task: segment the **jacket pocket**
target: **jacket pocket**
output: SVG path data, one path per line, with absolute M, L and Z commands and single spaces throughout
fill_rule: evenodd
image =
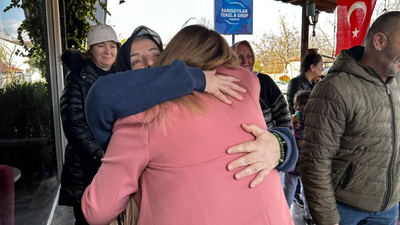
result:
M 335 193 L 336 192 L 340 189 L 344 189 L 347 186 L 351 179 L 353 175 L 355 168 L 355 164 L 357 163 L 350 163 L 347 167 L 345 171 L 341 177 L 335 189 Z

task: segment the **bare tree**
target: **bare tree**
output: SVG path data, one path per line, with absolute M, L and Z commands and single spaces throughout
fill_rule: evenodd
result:
M 272 43 L 275 38 L 275 34 L 272 32 L 268 33 L 264 32 L 258 42 L 253 41 L 252 43 L 254 44 L 255 48 L 256 59 L 255 62 L 255 70 L 260 71 L 261 71 L 262 68 L 266 73 L 282 73 L 284 70 L 284 66 L 280 60 L 279 59 L 275 54 L 272 54 L 273 48 Z
M 317 27 L 316 36 L 314 37 L 313 38 L 310 32 L 309 39 L 309 48 L 314 48 L 318 49 L 318 53 L 322 55 L 333 57 L 335 53 L 334 36 L 334 32 L 330 33 L 329 30 L 333 31 L 334 27 L 333 23 L 328 23 L 328 25 L 324 25 L 323 29 L 320 25 L 317 24 L 316 29 Z
M 213 29 L 213 22 L 209 19 L 205 17 L 201 17 L 200 19 L 197 19 L 197 24 L 199 24 L 203 25 L 209 29 Z
M 300 46 L 301 42 L 299 29 L 296 26 L 288 24 L 284 15 L 279 15 L 279 29 L 278 33 L 271 32 L 264 32 L 259 40 L 260 41 L 253 41 L 252 43 L 255 47 L 256 57 L 259 62 L 260 60 L 260 65 L 264 68 L 266 73 L 287 73 L 287 67 L 293 59 L 300 57 Z
M 120 41 L 122 40 L 126 40 L 124 42 L 128 39 L 127 38 L 123 36 L 123 34 L 119 32 L 118 34 L 117 32 L 117 39 L 122 43 L 120 44 L 124 44 Z M 116 24 L 115 24 L 110 20 L 108 20 L 106 24 L 112 27 L 114 30 L 115 31 L 117 27 Z
M 0 26 L 0 62 L 2 66 L 2 73 L 6 74 L 10 74 L 11 79 L 14 84 L 15 80 L 15 68 L 19 66 L 15 64 L 15 60 L 19 51 L 17 45 L 19 45 L 19 43 L 11 34 L 6 28 Z
M 378 16 L 390 11 L 396 11 L 400 10 L 400 1 L 398 0 L 385 0 L 387 1 L 383 1 L 376 5 L 374 10 L 377 16 Z

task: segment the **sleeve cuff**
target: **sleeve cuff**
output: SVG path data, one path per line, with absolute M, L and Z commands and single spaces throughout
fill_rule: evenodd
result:
M 284 141 L 286 141 L 287 145 L 287 150 L 285 154 L 285 161 L 276 167 L 277 170 L 285 172 L 290 172 L 294 170 L 296 163 L 298 159 L 298 150 L 296 145 L 296 141 L 292 133 L 289 128 L 283 127 L 276 127 L 270 130 L 271 131 L 275 132 L 281 136 Z
M 188 67 L 189 73 L 193 75 L 192 78 L 195 89 L 195 91 L 202 92 L 206 91 L 205 90 L 206 84 L 206 80 L 204 72 L 201 69 L 192 67 Z

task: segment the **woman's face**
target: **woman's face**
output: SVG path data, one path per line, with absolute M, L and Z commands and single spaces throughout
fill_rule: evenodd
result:
M 110 70 L 112 66 L 116 60 L 117 52 L 118 50 L 117 45 L 118 44 L 113 41 L 105 41 L 107 42 L 103 42 L 95 44 L 91 46 L 91 51 L 95 65 L 102 69 L 106 71 Z
M 313 65 L 312 64 L 310 68 L 311 72 L 313 72 L 315 75 L 315 77 L 320 77 L 323 70 L 323 63 L 322 61 L 320 62 L 315 66 Z
M 253 62 L 254 64 L 254 59 L 252 53 L 250 49 L 247 45 L 243 44 L 241 44 L 237 47 L 236 52 L 236 53 L 238 57 L 238 62 L 240 66 L 250 71 L 252 70 Z
M 131 46 L 130 58 L 132 70 L 144 68 L 151 67 L 155 61 L 156 61 L 160 54 L 161 53 L 157 45 L 152 41 L 148 39 L 139 39 L 141 40 L 134 41 Z

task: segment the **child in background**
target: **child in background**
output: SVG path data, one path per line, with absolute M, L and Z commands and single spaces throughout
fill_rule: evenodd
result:
M 303 110 L 307 102 L 310 95 L 311 91 L 307 90 L 300 90 L 295 93 L 294 98 L 294 104 L 295 114 L 292 115 L 292 119 L 295 136 L 298 149 L 300 151 L 304 139 L 303 138 L 304 127 L 303 123 L 304 121 L 303 114 Z M 301 182 L 299 170 L 300 169 L 298 163 L 297 163 L 294 171 L 288 173 L 285 178 L 284 185 L 284 191 L 289 207 L 292 205 L 295 190 L 297 184 L 300 179 L 300 183 Z M 301 195 L 304 205 L 305 215 L 302 215 L 302 219 L 305 224 L 313 224 L 311 215 L 308 210 L 308 205 L 304 196 L 303 188 L 301 188 Z

